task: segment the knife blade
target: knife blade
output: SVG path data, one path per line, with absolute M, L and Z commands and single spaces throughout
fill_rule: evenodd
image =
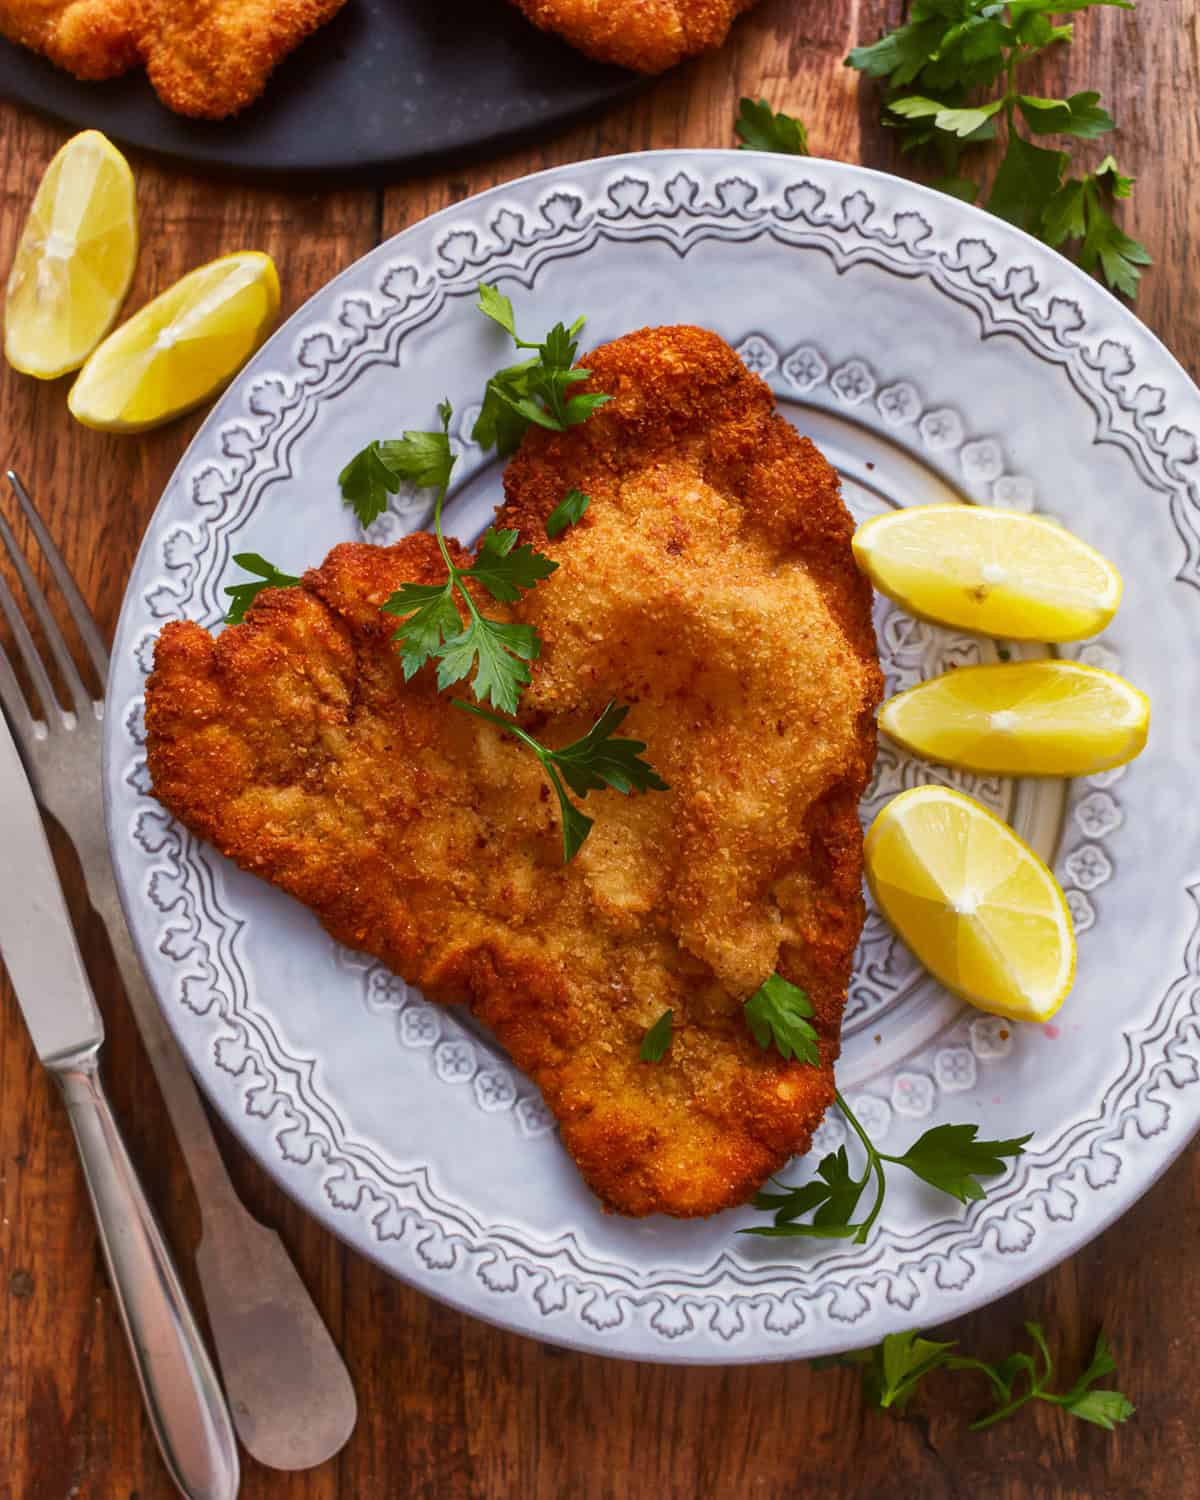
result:
M 104 1039 L 104 1027 L 88 981 L 36 803 L 7 723 L 0 714 L 0 869 L 0 950 L 39 1059 L 48 1067 L 96 1049 Z

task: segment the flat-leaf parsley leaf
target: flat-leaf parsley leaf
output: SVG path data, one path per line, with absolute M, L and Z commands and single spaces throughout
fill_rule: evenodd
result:
M 811 1024 L 813 1010 L 805 992 L 773 972 L 744 1004 L 744 1018 L 760 1048 L 766 1050 L 773 1042 L 783 1057 L 815 1065 L 819 1063 L 818 1036 Z
M 841 1364 L 859 1366 L 865 1394 L 871 1405 L 884 1409 L 892 1408 L 902 1412 L 922 1379 L 934 1370 L 945 1366 L 952 1350 L 958 1346 L 953 1342 L 938 1342 L 926 1339 L 915 1329 L 887 1336 L 879 1346 L 857 1350 L 814 1363 L 824 1367 Z
M 404 623 L 392 638 L 399 650 L 405 681 L 410 680 L 429 659 L 440 654 L 443 642 L 457 634 L 463 628 L 449 579 L 446 584 L 432 585 L 403 584 L 381 607 L 383 612 L 404 618 Z
M 299 577 L 283 573 L 257 553 L 240 553 L 234 555 L 233 561 L 246 571 L 256 576 L 256 580 L 226 587 L 223 591 L 231 597 L 224 622 L 231 624 L 241 623 L 251 603 L 264 589 L 293 587 L 301 583 Z
M 583 797 L 591 790 L 601 790 L 605 785 L 626 795 L 633 791 L 668 790 L 667 785 L 640 756 L 647 746 L 639 740 L 617 736 L 616 731 L 629 713 L 628 706 L 609 702 L 591 729 L 578 741 L 548 754 L 576 795 Z
M 1020 1155 L 1030 1136 L 995 1141 L 977 1140 L 978 1126 L 974 1124 L 942 1124 L 928 1130 L 901 1156 L 884 1158 L 904 1167 L 934 1187 L 963 1203 L 984 1198 L 986 1194 L 976 1179 L 981 1176 L 999 1175 L 1007 1169 L 1004 1159 Z
M 339 486 L 345 503 L 352 508 L 361 525 L 366 528 L 386 510 L 389 496 L 400 490 L 400 476 L 383 460 L 380 441 L 373 441 L 360 450 L 341 470 L 338 477 Z
M 639 1052 L 640 1059 L 645 1062 L 659 1062 L 670 1047 L 673 1037 L 673 1009 L 667 1009 L 659 1017 L 644 1033 Z
M 801 121 L 782 112 L 773 112 L 765 98 L 756 103 L 752 98 L 744 97 L 739 100 L 739 112 L 735 124 L 735 131 L 741 143 L 740 149 L 753 149 L 805 156 L 810 155 L 807 129 Z
M 386 508 L 388 496 L 397 492 L 402 482 L 407 482 L 418 488 L 447 488 L 455 460 L 448 441 L 449 405 L 445 404 L 446 417 L 443 432 L 406 431 L 399 440 L 378 440 L 368 444 L 339 473 L 339 483 L 343 497 L 364 527 L 370 525 Z
M 469 569 L 463 571 L 462 576 L 479 582 L 493 597 L 502 602 L 516 603 L 521 597 L 523 592 L 532 589 L 557 569 L 558 564 L 528 544 L 517 545 L 519 533 L 515 530 L 489 528 L 483 537 L 474 561 Z
M 568 527 L 578 523 L 590 504 L 590 497 L 573 487 L 546 518 L 546 532 L 551 539 L 557 538 Z

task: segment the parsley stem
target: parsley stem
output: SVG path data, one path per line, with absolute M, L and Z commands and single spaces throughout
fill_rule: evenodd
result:
M 1026 1374 L 1029 1384 L 1028 1390 L 1022 1395 L 1013 1398 L 1012 1390 L 1020 1376 L 1019 1371 L 1007 1385 L 996 1372 L 980 1362 L 972 1361 L 972 1365 L 984 1370 L 1000 1394 L 1001 1406 L 971 1424 L 971 1430 L 981 1430 L 1007 1417 L 1034 1399 L 1044 1399 L 1060 1404 L 1066 1404 L 1053 1394 L 1044 1392 L 1045 1385 L 1052 1378 L 1053 1368 L 1049 1353 L 1040 1329 L 1037 1325 L 1026 1324 L 1027 1328 L 1034 1337 L 1042 1356 L 1043 1369 L 1040 1375 L 1031 1364 Z
M 448 580 L 452 587 L 457 589 L 464 599 L 473 618 L 478 621 L 478 611 L 466 588 L 461 582 L 460 571 L 453 563 L 444 537 L 441 519 L 443 506 L 448 493 L 448 484 L 439 490 L 435 503 L 433 520 L 436 540 L 448 570 Z
M 441 520 L 443 506 L 448 493 L 448 484 L 443 486 L 439 489 L 435 502 L 433 519 L 435 534 L 440 550 L 452 577 L 457 571 L 452 562 L 444 538 Z
M 474 703 L 469 703 L 462 699 L 454 699 L 454 706 L 490 721 L 514 735 L 532 750 L 542 765 L 556 792 L 561 803 L 570 805 L 562 782 L 553 761 L 554 752 L 544 746 L 520 727 L 516 722 Z
M 865 1243 L 869 1232 L 880 1212 L 886 1191 L 886 1180 L 883 1168 L 883 1157 L 877 1150 L 839 1090 L 835 1087 L 835 1100 L 840 1110 L 857 1135 L 865 1150 L 867 1157 L 867 1168 L 861 1180 L 863 1187 L 872 1173 L 876 1176 L 877 1187 L 876 1198 L 866 1219 L 858 1224 L 854 1242 L 858 1244 Z
M 433 521 L 436 539 L 448 571 L 448 581 L 452 589 L 456 589 L 465 602 L 470 616 L 475 623 L 482 623 L 479 610 L 462 580 L 462 572 L 453 563 L 444 537 L 441 520 L 443 506 L 448 494 L 448 483 L 440 489 L 435 502 Z
M 869 1158 L 880 1155 L 863 1128 L 853 1113 L 844 1097 L 835 1086 L 835 1101 L 864 1146 Z
M 536 752 L 545 772 L 552 784 L 564 813 L 572 806 L 567 796 L 565 788 L 549 753 L 542 748 L 538 748 Z M 527 741 L 533 746 L 537 742 Z
M 586 818 L 570 800 L 554 762 L 555 752 L 542 745 L 516 723 L 475 703 L 456 698 L 452 700 L 454 706 L 484 719 L 511 733 L 533 751 L 555 791 L 561 809 L 564 847 L 564 863 L 569 863 L 591 826 L 591 820 Z M 576 831 L 576 842 L 572 845 L 571 832 L 572 818 L 583 832 Z
M 1011 1401 L 1005 1405 L 971 1423 L 969 1430 L 976 1431 L 982 1430 L 1006 1418 L 1039 1395 L 1039 1391 L 1031 1390 L 1025 1394 Z
M 1016 133 L 1015 117 L 1016 100 L 1018 96 L 1016 85 L 1016 70 L 1021 57 L 1021 52 L 1019 46 L 1009 56 L 1006 69 L 1006 88 L 1004 96 L 1004 112 L 1007 125 L 1007 132 L 1010 139 Z
M 513 734 L 527 745 L 545 764 L 550 752 L 535 739 L 526 732 L 514 721 L 483 707 L 476 703 L 469 703 L 462 699 L 454 699 L 454 706 L 490 721 Z M 547 771 L 554 775 L 553 769 L 547 765 Z
M 1005 1404 L 1011 1397 L 1011 1389 L 1000 1378 L 992 1367 L 984 1361 L 970 1356 L 953 1356 L 950 1362 L 951 1369 L 974 1369 L 986 1376 L 996 1391 L 998 1400 Z

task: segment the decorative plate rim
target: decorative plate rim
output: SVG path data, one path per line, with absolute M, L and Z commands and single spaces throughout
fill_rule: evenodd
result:
M 351 354 L 352 343 L 339 355 L 327 335 L 332 321 L 351 329 L 363 320 L 370 326 L 372 293 L 378 302 L 389 275 L 412 270 L 412 287 L 419 284 L 419 269 L 403 260 L 404 242 L 429 238 L 431 263 L 440 257 L 450 266 L 441 295 L 426 301 L 418 289 L 404 295 L 403 308 L 416 303 L 413 318 L 432 317 L 453 288 L 468 275 L 474 281 L 490 257 L 471 256 L 483 236 L 508 212 L 514 223 L 524 224 L 521 214 L 541 215 L 544 226 L 526 237 L 526 268 L 532 276 L 539 253 L 586 220 L 571 221 L 569 205 L 573 177 L 579 178 L 577 211 L 583 200 L 585 179 L 601 200 L 607 182 L 607 200 L 590 213 L 593 226 L 609 207 L 614 225 L 623 218 L 663 224 L 690 215 L 695 222 L 722 218 L 735 221 L 734 233 L 750 239 L 771 223 L 799 223 L 815 236 L 832 231 L 846 261 L 890 251 L 894 270 L 908 257 L 900 274 L 960 276 L 961 301 L 975 309 L 984 330 L 1002 327 L 1029 347 L 1040 337 L 1059 352 L 1050 362 L 1064 364 L 1078 389 L 1084 371 L 1091 370 L 1096 401 L 1086 396 L 1097 415 L 1098 441 L 1115 442 L 1146 466 L 1160 463 L 1154 486 L 1173 494 L 1182 486 L 1193 512 L 1170 513 L 1188 554 L 1178 581 L 1200 588 L 1200 507 L 1198 482 L 1184 477 L 1183 468 L 1197 466 L 1196 442 L 1191 432 L 1165 421 L 1156 431 L 1151 420 L 1168 408 L 1165 390 L 1137 383 L 1145 364 L 1166 356 L 1167 374 L 1183 383 L 1181 393 L 1194 402 L 1197 393 L 1186 374 L 1153 334 L 1138 323 L 1119 302 L 1060 255 L 977 209 L 889 175 L 850 165 L 804 158 L 784 159 L 764 153 L 725 151 L 662 151 L 610 157 L 551 169 L 497 187 L 420 222 L 352 264 L 308 300 L 268 342 L 217 405 L 186 450 L 149 525 L 132 572 L 119 623 L 109 687 L 110 701 L 122 705 L 120 713 L 111 714 L 105 736 L 105 807 L 118 882 L 139 950 L 171 1025 L 215 1103 L 235 1133 L 273 1177 L 325 1225 L 389 1270 L 464 1311 L 524 1332 L 587 1351 L 682 1362 L 747 1362 L 792 1358 L 874 1341 L 881 1335 L 878 1316 L 867 1331 L 850 1328 L 863 1314 L 851 1310 L 857 1298 L 866 1310 L 868 1290 L 877 1295 L 882 1281 L 893 1327 L 912 1323 L 907 1313 L 919 1297 L 918 1275 L 948 1304 L 922 1321 L 944 1321 L 1007 1292 L 1076 1250 L 1108 1225 L 1157 1179 L 1200 1126 L 1200 1101 L 1187 1100 L 1190 1117 L 1181 1130 L 1178 1116 L 1164 1154 L 1138 1176 L 1134 1190 L 1122 1189 L 1104 1200 L 1104 1210 L 1091 1213 L 1085 1230 L 1055 1238 L 1048 1255 L 1045 1241 L 1031 1263 L 1009 1261 L 1004 1277 L 981 1275 L 967 1262 L 971 1250 L 982 1253 L 994 1228 L 996 1245 L 1002 1252 L 1025 1250 L 1035 1237 L 1029 1216 L 1040 1199 L 1047 1221 L 1074 1221 L 1072 1212 L 1063 1212 L 1062 1195 L 1072 1196 L 1067 1181 L 1079 1168 L 1090 1187 L 1112 1186 L 1120 1172 L 1119 1150 L 1125 1122 L 1113 1134 L 1100 1128 L 1090 1150 L 1045 1171 L 1047 1180 L 1036 1192 L 1028 1192 L 1034 1164 L 1028 1160 L 984 1202 L 950 1224 L 942 1218 L 909 1236 L 881 1235 L 867 1250 L 844 1266 L 845 1274 L 858 1271 L 857 1280 L 835 1285 L 842 1265 L 836 1252 L 810 1272 L 822 1285 L 774 1297 L 776 1307 L 758 1308 L 773 1296 L 769 1265 L 740 1268 L 752 1278 L 740 1286 L 748 1295 L 723 1304 L 714 1287 L 673 1296 L 655 1290 L 636 1296 L 618 1286 L 609 1293 L 589 1286 L 574 1271 L 559 1275 L 559 1286 L 542 1306 L 537 1293 L 555 1282 L 553 1273 L 531 1292 L 541 1311 L 540 1323 L 527 1311 L 514 1315 L 514 1305 L 530 1299 L 510 1296 L 523 1287 L 521 1272 L 535 1282 L 539 1271 L 550 1268 L 524 1263 L 498 1246 L 466 1247 L 466 1260 L 477 1254 L 476 1282 L 504 1298 L 471 1300 L 477 1283 L 463 1290 L 453 1277 L 415 1274 L 388 1256 L 383 1239 L 373 1242 L 361 1212 L 348 1221 L 326 1183 L 324 1192 L 306 1191 L 291 1179 L 279 1157 L 281 1130 L 250 1126 L 245 1113 L 232 1108 L 233 1089 L 213 1086 L 224 1081 L 206 1075 L 199 1062 L 210 1041 L 189 1026 L 179 1007 L 164 1003 L 155 970 L 162 965 L 140 922 L 139 904 L 131 899 L 132 864 L 128 837 L 116 837 L 116 805 L 123 784 L 134 785 L 127 744 L 117 745 L 122 728 L 137 742 L 137 699 L 116 698 L 113 688 L 128 671 L 134 628 L 133 584 L 145 576 L 153 547 L 171 542 L 162 535 L 169 496 L 193 478 L 192 467 L 206 445 L 230 459 L 255 416 L 271 442 L 283 417 L 263 393 L 281 382 L 271 363 L 290 340 L 289 352 L 278 362 L 294 376 L 311 343 L 324 339 L 331 345 L 323 370 L 334 369 Z M 635 1349 L 619 1349 L 606 1342 L 604 1330 L 622 1326 L 624 1311 L 601 1306 L 598 1316 L 584 1319 L 594 1332 L 588 1333 L 580 1322 L 579 1301 L 591 1297 L 591 1307 L 607 1296 L 614 1303 L 625 1297 L 650 1318 L 645 1337 Z M 1168 1076 L 1178 1091 L 1182 1084 L 1170 1070 L 1186 1066 L 1164 1046 L 1162 1060 L 1135 1090 L 1136 1109 L 1149 1109 L 1144 1138 L 1166 1129 L 1171 1112 L 1164 1101 L 1147 1097 Z M 1151 1024 L 1141 1029 L 1148 1035 L 1167 1012 L 1185 1005 L 1200 970 L 1200 923 L 1191 932 L 1182 961 L 1183 968 L 1162 999 Z M 1088 350 L 1084 337 L 1089 321 L 1082 308 L 1097 294 L 1122 335 L 1146 341 L 1146 351 L 1135 358 L 1131 348 L 1108 338 Z M 832 1323 L 833 1337 L 792 1340 L 820 1299 L 826 1298 L 821 1324 Z M 191 842 L 160 818 L 159 840 L 174 838 L 182 854 Z M 316 404 L 324 392 L 321 354 L 312 366 L 319 371 L 307 398 Z M 1055 278 L 1052 291 L 1043 293 L 1034 270 L 1041 263 L 1050 268 Z M 953 261 L 932 245 L 943 228 L 955 244 Z M 506 209 L 489 221 L 488 209 L 506 197 L 521 199 L 521 208 Z M 724 1253 L 709 1268 L 705 1280 L 735 1269 Z M 906 1263 L 894 1268 L 884 1264 L 886 1250 L 894 1247 L 908 1256 Z M 208 894 L 211 898 L 211 866 L 204 852 L 197 852 L 194 865 L 207 872 Z M 292 1155 L 283 1147 L 287 1165 L 306 1165 L 312 1158 Z M 742 1310 L 753 1309 L 759 1326 L 746 1329 Z M 397 1236 L 413 1238 L 425 1230 L 419 1226 L 410 1231 L 405 1220 Z M 881 212 L 867 189 L 891 203 Z M 1200 907 L 1200 888 L 1193 886 L 1187 891 L 1193 903 Z M 995 248 L 996 244 L 1019 252 L 1025 262 Z M 1200 1074 L 1189 1056 L 1189 1082 Z M 439 231 L 446 223 L 459 226 L 439 239 Z M 646 208 L 654 191 L 662 194 L 657 206 Z M 456 245 L 447 253 L 455 239 L 472 240 L 472 246 Z M 1063 1136 L 1082 1134 L 1084 1124 L 1078 1124 Z M 209 588 L 206 601 L 212 619 L 213 592 Z M 457 1269 L 457 1249 L 448 1266 L 439 1269 Z M 776 192 L 766 185 L 771 178 L 781 184 Z M 1103 1112 L 1088 1122 L 1102 1127 Z M 552 182 L 558 191 L 538 192 Z M 1156 368 L 1152 378 L 1164 379 L 1163 371 Z M 872 224 L 877 215 L 891 224 Z M 349 286 L 355 294 L 338 299 Z M 336 321 L 332 316 L 334 306 L 342 309 Z M 515 274 L 517 268 L 507 263 L 503 269 Z M 660 1305 L 648 1310 L 656 1296 Z M 198 544 L 197 557 L 207 542 Z

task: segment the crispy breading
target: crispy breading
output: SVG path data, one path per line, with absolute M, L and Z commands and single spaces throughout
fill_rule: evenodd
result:
M 0 0 L 0 31 L 83 79 L 110 78 L 143 63 L 160 100 L 177 113 L 219 119 L 237 112 L 259 97 L 273 68 L 307 36 L 333 17 L 346 0 Z
M 722 45 L 736 16 L 753 5 L 756 0 L 513 0 L 531 22 L 544 30 L 551 31 L 591 57 L 648 74 L 659 73 L 696 54 Z
M 136 17 L 142 0 L 0 0 L 0 31 L 10 39 L 44 55 L 81 79 L 101 79 L 114 77 L 135 66 L 138 60 Z
M 558 812 L 536 758 L 510 735 L 452 708 L 427 667 L 406 685 L 380 604 L 403 582 L 445 578 L 434 539 L 420 532 L 389 548 L 342 544 L 296 588 L 261 593 L 244 622 L 214 638 L 191 622 L 164 627 L 146 697 L 150 768 L 156 795 L 191 828 L 236 861 L 309 904 L 337 940 L 375 955 L 434 1000 L 467 1003 L 539 1086 L 586 1181 L 607 1205 L 626 1214 L 706 1215 L 738 1203 L 794 1153 L 804 1151 L 829 1102 L 851 960 L 862 922 L 860 799 L 874 759 L 874 713 L 881 691 L 867 584 L 851 560 L 851 523 L 828 462 L 775 411 L 771 392 L 715 334 L 684 326 L 633 333 L 589 355 L 589 385 L 616 398 L 564 435 L 532 428 L 508 469 L 498 525 L 517 527 L 561 566 L 511 610 L 488 600 L 488 612 L 535 623 L 545 641 L 519 721 L 550 746 L 577 739 L 611 698 L 632 706 L 621 732 L 640 739 L 671 790 L 626 797 L 606 790 L 585 799 L 596 825 L 574 861 L 563 866 Z M 823 1060 L 819 1069 L 758 1049 L 742 1018 L 743 1002 L 774 969 L 808 990 Z M 571 485 L 592 496 L 583 521 L 550 542 L 544 520 Z M 661 1063 L 639 1061 L 642 1034 L 671 1007 L 675 1039 Z

